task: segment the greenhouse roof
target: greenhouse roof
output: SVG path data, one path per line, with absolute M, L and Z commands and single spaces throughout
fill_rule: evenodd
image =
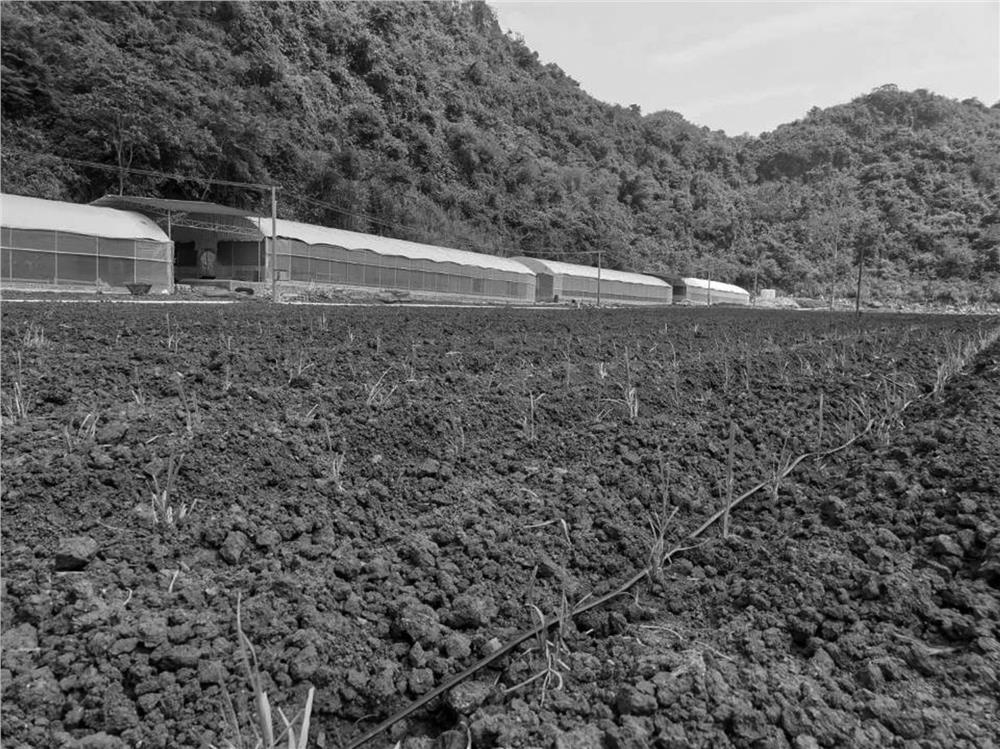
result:
M 57 231 L 108 238 L 145 239 L 169 243 L 169 238 L 154 221 L 138 213 L 110 208 L 79 204 L 15 195 L 4 194 L 0 198 L 0 225 L 10 228 L 30 230 Z
M 385 256 L 399 256 L 411 259 L 428 260 L 523 274 L 531 273 L 524 265 L 509 259 L 485 254 L 423 244 L 402 240 L 278 219 L 276 236 L 300 241 L 312 245 L 331 245 L 353 250 L 368 250 Z M 271 236 L 271 218 L 247 217 L 256 224 L 264 235 Z
M 186 227 L 225 234 L 255 241 L 263 239 L 257 227 L 246 216 L 246 209 L 239 209 L 210 202 L 149 197 L 132 196 L 107 195 L 93 202 L 92 205 L 112 207 L 124 210 L 134 210 L 156 220 L 162 225 L 174 227 Z
M 245 217 L 245 209 L 234 208 L 211 202 L 150 197 L 117 195 L 107 195 L 92 202 L 96 205 L 123 208 L 144 209 L 164 214 L 168 212 L 200 214 L 206 214 L 220 216 Z
M 697 278 L 682 278 L 681 280 L 685 285 L 697 288 L 701 288 L 749 295 L 749 292 L 741 287 L 714 280 L 701 279 Z
M 550 273 L 554 275 L 567 275 L 588 278 L 598 278 L 598 268 L 590 266 L 526 257 L 518 257 L 517 260 L 538 271 Z M 602 281 L 616 281 L 650 286 L 671 287 L 668 283 L 658 278 L 643 274 L 606 269 L 600 269 L 600 277 Z

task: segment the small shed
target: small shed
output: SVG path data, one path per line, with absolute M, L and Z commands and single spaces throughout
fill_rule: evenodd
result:
M 0 276 L 4 282 L 30 282 L 65 286 L 98 285 L 123 286 L 134 283 L 149 283 L 156 292 L 172 288 L 172 243 L 166 233 L 146 216 L 130 211 L 21 196 L 4 194 L 0 198 Z
M 658 278 L 648 275 L 526 257 L 513 258 L 536 273 L 536 302 L 572 302 L 587 304 L 605 303 L 631 305 L 669 305 L 672 301 L 672 288 L 670 284 Z
M 675 302 L 707 306 L 724 304 L 741 305 L 748 305 L 750 295 L 747 290 L 738 286 L 710 279 L 686 278 L 675 279 L 673 289 Z
M 276 225 L 277 247 L 276 267 L 281 278 L 296 282 L 327 284 L 339 287 L 373 289 L 406 292 L 414 297 L 455 299 L 509 303 L 532 303 L 535 297 L 535 274 L 521 263 L 502 257 L 278 219 Z M 269 243 L 272 235 L 271 218 L 249 217 Z

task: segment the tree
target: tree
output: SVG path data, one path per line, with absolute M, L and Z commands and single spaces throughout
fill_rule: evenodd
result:
M 825 280 L 830 307 L 834 307 L 838 289 L 846 281 L 852 258 L 845 250 L 851 246 L 862 217 L 857 197 L 857 180 L 846 174 L 825 169 L 823 174 L 812 177 L 817 181 L 806 224 L 809 238 L 819 252 L 816 256 L 821 273 Z

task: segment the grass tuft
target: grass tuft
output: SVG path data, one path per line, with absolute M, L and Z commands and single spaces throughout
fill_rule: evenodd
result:
M 151 501 L 152 509 L 152 516 L 154 524 L 169 527 L 177 526 L 186 520 L 193 511 L 197 503 L 197 498 L 189 505 L 185 502 L 174 505 L 177 477 L 184 458 L 183 452 L 178 458 L 172 455 L 168 458 L 165 480 L 161 486 L 158 473 L 152 477 Z
M 272 708 L 269 698 L 263 687 L 263 680 L 255 650 L 252 643 L 243 630 L 241 610 L 241 594 L 237 594 L 236 623 L 239 656 L 247 679 L 253 691 L 254 720 L 251 726 L 253 736 L 245 736 L 228 692 L 223 690 L 225 701 L 223 713 L 232 737 L 223 743 L 221 749 L 276 749 L 282 745 L 288 749 L 306 749 L 315 694 L 315 687 L 309 687 L 304 708 L 289 719 L 279 706 L 276 710 L 283 726 L 275 726 Z

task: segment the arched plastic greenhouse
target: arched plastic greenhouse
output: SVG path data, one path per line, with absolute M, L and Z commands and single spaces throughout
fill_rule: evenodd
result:
M 0 197 L 0 278 L 5 282 L 25 282 L 63 286 L 102 285 L 125 287 L 128 283 L 150 284 L 155 292 L 170 289 L 172 285 L 172 242 L 154 221 L 138 213 L 107 208 L 5 194 Z
M 537 274 L 536 300 L 542 302 L 576 302 L 584 304 L 605 303 L 667 305 L 672 303 L 672 286 L 659 278 L 642 274 L 604 269 L 600 270 L 594 267 L 518 256 L 517 261 L 525 265 Z
M 531 270 L 520 263 L 505 258 L 278 219 L 276 223 L 277 249 L 276 268 L 280 278 L 296 282 L 311 282 L 347 288 L 352 287 L 404 291 L 413 297 L 444 298 L 513 303 L 532 303 L 535 297 L 535 277 Z M 272 233 L 272 219 L 251 217 L 269 244 Z
M 745 305 L 749 304 L 749 292 L 741 287 L 714 280 L 684 277 L 676 280 L 674 288 L 674 298 L 677 303 L 686 303 L 696 305 L 713 305 L 726 304 Z

